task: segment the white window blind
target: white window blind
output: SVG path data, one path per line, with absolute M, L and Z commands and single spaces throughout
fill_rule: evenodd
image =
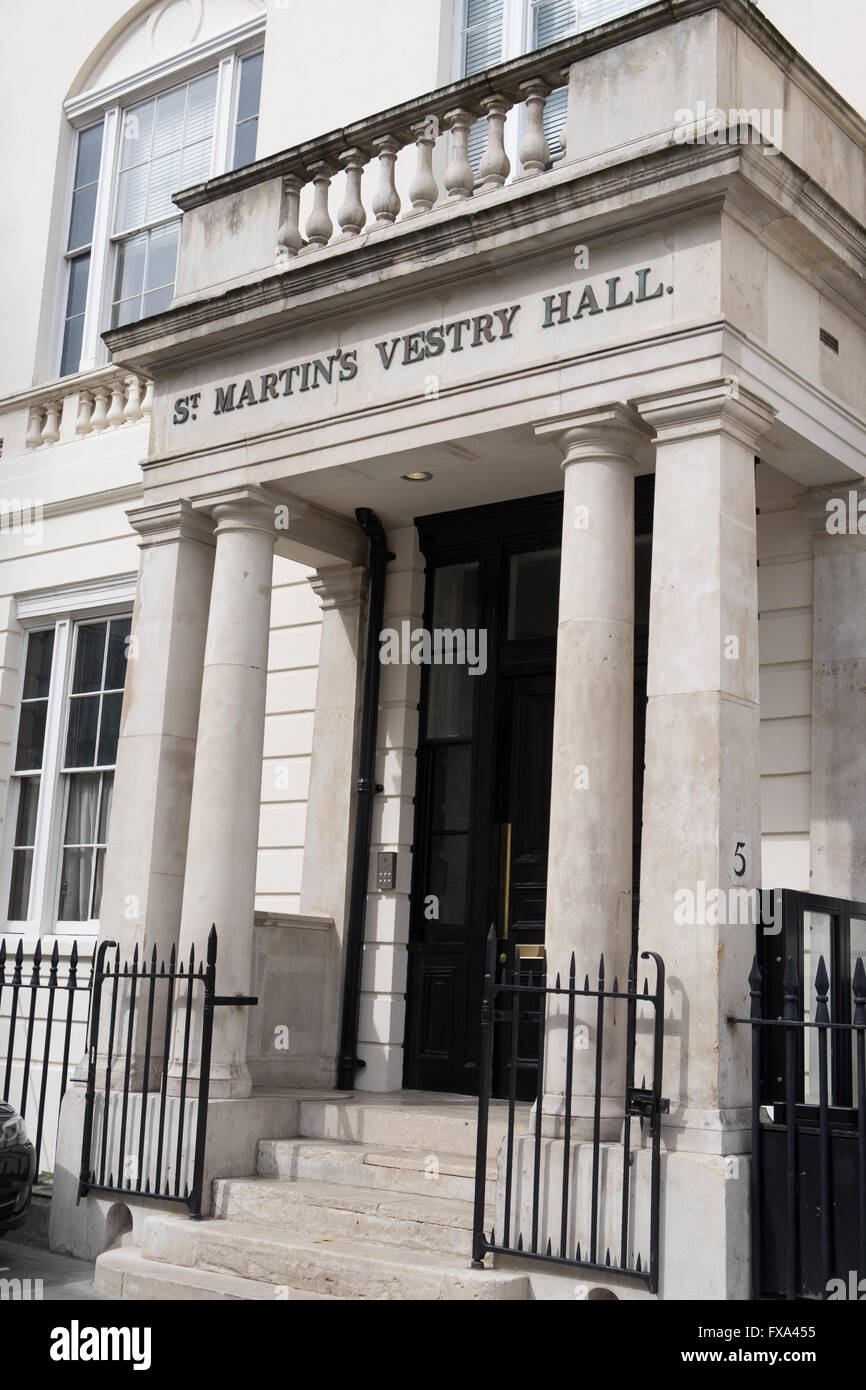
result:
M 564 39 L 577 32 L 579 27 L 585 27 L 582 21 L 583 6 L 576 0 L 531 0 L 530 47 L 536 49 Z M 567 113 L 567 87 L 563 86 L 551 92 L 545 104 L 544 119 L 544 129 L 552 160 L 560 159 L 564 153 L 558 137 L 565 126 Z

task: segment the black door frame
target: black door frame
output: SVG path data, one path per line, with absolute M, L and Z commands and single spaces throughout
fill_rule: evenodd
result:
M 429 630 L 432 625 L 433 574 L 440 566 L 478 559 L 480 571 L 480 609 L 489 619 L 487 700 L 491 709 L 481 710 L 482 700 L 474 699 L 472 741 L 475 758 L 469 814 L 467 923 L 486 913 L 498 867 L 492 852 L 491 826 L 495 815 L 496 782 L 494 767 L 496 741 L 495 698 L 502 662 L 506 615 L 500 592 L 503 556 L 562 545 L 562 491 L 416 518 L 426 577 L 423 625 Z M 415 959 L 424 942 L 419 941 L 419 922 L 425 899 L 426 854 L 419 852 L 425 844 L 430 821 L 430 756 L 424 735 L 428 703 L 429 667 L 422 667 L 419 711 L 405 1029 L 404 1086 L 409 1089 L 434 1087 L 430 1077 L 419 1081 L 419 983 Z M 467 976 L 457 1005 L 470 1013 L 477 1004 L 480 1018 L 476 1046 L 468 1046 L 459 1080 L 441 1088 L 467 1094 L 477 1094 L 485 932 L 468 941 Z M 539 670 L 555 663 L 555 638 L 509 644 L 507 673 Z M 651 536 L 654 475 L 635 479 L 635 533 L 638 538 Z M 643 756 L 636 760 L 635 811 L 635 875 L 639 864 L 640 802 Z M 636 678 L 646 661 L 646 627 L 640 623 L 636 630 Z M 641 707 L 635 729 L 642 734 L 644 719 Z M 466 1026 L 462 1017 L 454 1026 Z

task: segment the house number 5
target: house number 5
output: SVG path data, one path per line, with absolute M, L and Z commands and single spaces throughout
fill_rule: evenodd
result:
M 749 864 L 749 855 L 748 842 L 743 839 L 736 839 L 733 845 L 731 861 L 731 870 L 733 879 L 743 879 L 747 872 Z

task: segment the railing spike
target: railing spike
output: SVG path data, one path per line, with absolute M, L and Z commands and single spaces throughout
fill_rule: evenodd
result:
M 522 1233 L 519 1233 L 518 1238 L 517 1246 L 517 1250 L 522 1252 L 523 1248 L 523 1244 Z
M 853 991 L 855 1003 L 855 1009 L 853 1022 L 858 1025 L 866 1025 L 866 972 L 862 958 L 858 956 L 855 966 L 853 978 Z
M 576 968 L 575 953 L 572 952 L 570 960 L 569 978 L 571 986 L 573 987 L 576 973 Z
M 560 980 L 560 976 L 559 972 L 557 972 L 555 985 L 555 989 L 558 991 L 561 987 Z
M 599 985 L 601 987 L 605 978 L 605 966 L 604 955 L 603 952 L 600 956 L 599 967 L 598 973 Z
M 641 1256 L 639 1251 L 638 1253 L 636 1263 L 636 1270 L 639 1274 L 642 1268 L 641 1263 Z
M 575 1258 L 578 1263 L 581 1262 L 581 1250 L 580 1243 L 578 1240 L 576 1247 L 576 1254 Z
M 590 993 L 590 986 L 588 973 L 585 973 L 584 986 L 583 988 L 585 993 Z
M 606 1253 L 605 1263 L 607 1267 L 610 1267 L 611 1263 L 610 1250 L 608 1246 Z
M 547 1256 L 551 1256 L 552 1252 L 552 1246 L 550 1237 L 548 1237 L 546 1251 Z

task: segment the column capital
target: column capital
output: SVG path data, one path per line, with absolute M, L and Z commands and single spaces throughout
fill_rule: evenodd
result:
M 366 595 L 367 571 L 363 566 L 336 565 L 319 568 L 309 580 L 310 585 L 318 597 L 323 610 L 344 608 L 364 601 Z
M 755 449 L 759 441 L 770 429 L 777 413 L 773 407 L 742 385 L 737 377 L 729 376 L 704 384 L 637 399 L 634 403 L 642 418 L 655 432 L 657 443 L 674 442 L 708 434 L 723 432 L 749 448 Z
M 197 499 L 192 504 L 195 511 L 209 515 L 216 521 L 216 534 L 229 530 L 247 530 L 262 531 L 273 535 L 275 541 L 278 529 L 284 530 L 288 529 L 289 505 L 285 499 L 268 489 L 257 485 L 247 485 L 212 493 Z
M 563 469 L 574 462 L 589 458 L 619 459 L 633 466 L 638 449 L 652 441 L 653 431 L 632 407 L 622 401 L 612 403 L 534 425 L 534 433 L 541 438 L 549 437 L 560 449 L 563 455 Z
M 812 488 L 801 495 L 798 500 L 799 509 L 810 525 L 813 535 L 813 548 L 816 554 L 848 553 L 866 550 L 866 478 Z
M 215 543 L 213 522 L 205 515 L 195 510 L 187 499 L 178 499 L 173 501 L 136 507 L 128 510 L 126 514 L 131 527 L 140 535 L 139 547 L 143 549 L 156 545 L 176 543 L 182 540 L 192 540 L 213 547 Z

